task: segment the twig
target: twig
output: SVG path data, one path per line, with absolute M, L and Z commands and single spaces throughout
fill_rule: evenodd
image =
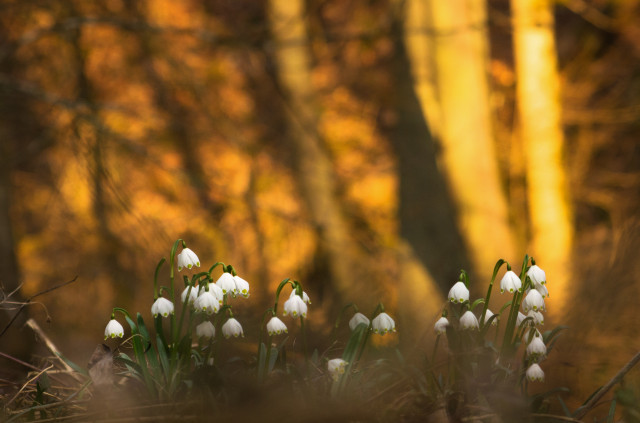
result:
M 576 418 L 569 417 L 557 415 L 538 413 L 534 413 L 530 416 L 537 417 L 543 417 L 548 418 L 565 421 L 571 422 L 582 423 L 583 421 Z
M 6 403 L 5 407 L 9 407 L 7 406 L 12 403 L 22 392 L 29 384 L 39 377 L 48 370 L 54 367 L 51 364 L 50 366 L 40 371 L 26 382 L 23 385 L 19 391 Z
M 616 384 L 620 382 L 625 375 L 640 361 L 640 352 L 639 352 L 604 386 L 584 405 L 579 408 L 572 414 L 575 419 L 580 419 Z
M 34 298 L 62 287 L 74 282 L 77 280 L 78 276 L 77 275 L 71 280 L 63 283 L 46 289 L 40 292 L 35 294 L 27 299 L 9 322 L 0 334 L 0 337 L 2 337 L 17 318 L 21 312 Z

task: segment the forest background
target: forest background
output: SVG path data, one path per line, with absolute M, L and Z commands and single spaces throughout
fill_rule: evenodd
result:
M 385 340 L 409 354 L 421 354 L 433 339 L 433 326 L 462 267 L 470 272 L 474 296 L 481 296 L 496 261 L 502 257 L 518 266 L 526 252 L 547 272 L 550 293 L 547 325 L 562 323 L 572 327 L 557 345 L 556 367 L 547 376 L 549 386 L 570 385 L 590 392 L 602 384 L 638 350 L 636 304 L 640 294 L 640 220 L 640 5 L 639 1 L 587 0 L 447 0 L 209 0 L 205 1 L 131 0 L 64 1 L 4 0 L 0 7 L 0 278 L 5 294 L 20 288 L 11 300 L 24 299 L 77 276 L 77 282 L 38 298 L 0 339 L 0 351 L 18 355 L 32 352 L 32 334 L 20 324 L 31 315 L 70 358 L 84 364 L 101 338 L 113 306 L 142 311 L 150 309 L 153 270 L 175 239 L 183 238 L 204 263 L 230 262 L 252 286 L 250 301 L 243 303 L 245 334 L 254 332 L 278 282 L 288 276 L 302 281 L 314 304 L 309 320 L 313 346 L 323 348 L 337 311 L 350 300 L 369 311 L 382 299 L 397 318 L 399 333 Z M 3 328 L 14 311 L 2 315 Z

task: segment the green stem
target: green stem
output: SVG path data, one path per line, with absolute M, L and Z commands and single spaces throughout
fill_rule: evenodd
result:
M 166 261 L 167 260 L 163 257 L 160 261 L 156 267 L 154 275 L 154 299 L 155 301 L 158 297 L 158 293 L 157 284 L 159 271 L 161 267 Z
M 484 324 L 486 312 L 487 312 L 494 282 L 498 272 L 501 266 L 506 263 L 502 258 L 496 262 L 493 273 L 492 277 L 485 299 L 483 310 L 480 319 L 480 329 L 482 329 Z

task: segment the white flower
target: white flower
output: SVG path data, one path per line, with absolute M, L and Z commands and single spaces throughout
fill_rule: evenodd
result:
M 214 283 L 210 283 L 208 284 L 209 292 L 213 294 L 216 299 L 218 299 L 220 305 L 223 305 L 224 298 L 224 294 L 222 290 L 219 286 Z M 203 289 L 200 293 L 201 296 L 203 292 L 205 292 Z
M 543 314 L 537 311 L 531 310 L 527 313 L 527 317 L 532 317 L 535 325 L 543 325 L 544 323 L 544 318 Z
M 396 331 L 395 327 L 395 323 L 393 319 L 386 313 L 382 312 L 375 317 L 372 322 L 372 328 L 373 332 L 377 334 L 384 335 L 388 332 L 394 332 Z
M 337 358 L 339 359 L 333 359 L 328 361 L 328 368 L 329 372 L 334 380 L 338 380 L 340 376 L 345 373 L 345 369 L 348 364 L 345 360 Z
M 544 381 L 544 373 L 543 371 L 537 363 L 534 363 L 528 368 L 526 372 L 526 376 L 529 380 L 530 381 L 540 381 L 540 382 Z
M 501 292 L 502 294 L 506 291 L 512 293 L 520 289 L 522 285 L 519 277 L 512 270 L 508 270 L 503 277 L 500 284 Z
M 197 256 L 192 250 L 188 248 L 184 248 L 178 255 L 177 259 L 178 271 L 181 271 L 185 267 L 188 269 L 190 269 L 194 266 L 200 267 L 200 262 Z
M 197 287 L 193 287 L 187 286 L 183 291 L 181 295 L 181 300 L 184 305 L 188 293 L 189 299 L 188 303 L 189 305 L 193 305 L 198 296 L 198 289 Z M 191 289 L 190 293 L 189 289 Z
M 547 350 L 544 342 L 541 337 L 534 336 L 534 337 L 528 345 L 526 349 L 527 357 L 542 357 L 546 354 Z
M 302 296 L 302 300 L 307 304 L 311 304 L 310 299 L 306 292 L 303 291 Z M 296 295 L 296 291 L 295 289 L 291 292 L 290 297 Z
M 524 320 L 525 320 L 527 316 L 520 312 L 518 312 L 517 321 L 516 320 L 517 326 L 520 326 Z
M 113 338 L 117 337 L 121 338 L 123 337 L 124 329 L 122 325 L 116 320 L 115 319 L 111 319 L 109 323 L 107 325 L 104 332 L 105 336 L 105 340 L 108 338 Z
M 534 287 L 541 295 L 544 298 L 549 296 L 549 292 L 546 286 L 547 285 L 540 285 L 536 284 Z
M 480 328 L 479 327 L 479 323 L 477 319 L 474 314 L 470 311 L 468 310 L 461 316 L 460 321 L 460 325 L 463 330 L 476 329 Z
M 457 282 L 449 291 L 448 297 L 451 302 L 457 302 L 462 303 L 469 300 L 469 291 L 463 282 Z
M 244 337 L 242 327 L 240 323 L 234 318 L 229 318 L 222 328 L 223 336 L 228 339 L 230 336 L 236 337 L 240 336 Z
M 535 311 L 544 310 L 545 308 L 544 300 L 541 294 L 537 290 L 533 289 L 527 293 L 525 298 L 522 303 L 523 311 L 527 312 L 531 309 Z
M 494 317 L 494 313 L 487 309 L 485 313 L 484 321 L 485 325 L 493 315 Z M 498 322 L 498 317 L 497 317 L 493 319 L 491 323 L 493 326 L 497 326 Z
M 209 315 L 213 314 L 218 312 L 220 307 L 220 301 L 215 297 L 211 291 L 203 291 L 198 297 L 195 301 L 194 304 L 195 309 L 204 312 Z
M 236 296 L 237 288 L 236 283 L 233 277 L 230 273 L 224 272 L 219 278 L 216 282 L 216 285 L 222 289 L 223 294 L 229 294 L 232 296 Z
M 152 306 L 151 311 L 152 315 L 156 318 L 159 314 L 164 317 L 168 317 L 169 315 L 174 313 L 174 306 L 172 302 L 167 299 L 163 297 L 159 297 Z
M 284 304 L 283 311 L 283 315 L 286 316 L 289 314 L 295 318 L 299 316 L 306 318 L 307 316 L 307 306 L 301 297 L 297 295 L 292 295 Z
M 539 285 L 545 285 L 546 283 L 546 277 L 545 272 L 541 268 L 534 264 L 529 269 L 527 273 L 528 276 L 534 284 Z
M 215 328 L 213 324 L 209 321 L 205 321 L 196 326 L 196 336 L 199 338 L 212 339 L 215 335 Z
M 443 316 L 435 323 L 434 327 L 436 334 L 441 335 L 445 333 L 446 333 L 446 329 L 449 325 L 449 322 L 447 318 Z
M 352 331 L 356 329 L 356 327 L 360 324 L 364 324 L 368 326 L 369 326 L 370 322 L 370 321 L 366 316 L 361 313 L 358 312 L 353 315 L 349 322 L 349 326 Z
M 234 280 L 236 284 L 236 291 L 240 296 L 241 294 L 244 298 L 248 298 L 250 294 L 249 295 L 250 286 L 248 282 L 242 278 L 236 275 L 237 276 L 233 276 Z
M 288 332 L 288 330 L 286 326 L 280 319 L 275 316 L 271 318 L 271 319 L 267 324 L 267 332 L 268 332 L 270 336 L 277 335 Z

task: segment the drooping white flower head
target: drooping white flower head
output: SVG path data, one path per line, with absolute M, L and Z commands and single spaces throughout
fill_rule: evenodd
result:
M 167 299 L 163 297 L 159 297 L 152 306 L 151 311 L 152 315 L 156 318 L 159 314 L 165 318 L 174 313 L 174 306 L 172 302 Z
M 522 302 L 523 311 L 527 312 L 530 310 L 538 311 L 545 310 L 544 300 L 541 294 L 537 290 L 533 289 L 528 292 L 526 296 Z
M 531 310 L 527 313 L 527 317 L 532 317 L 535 325 L 544 325 L 544 317 L 542 313 L 537 311 Z
M 520 312 L 518 312 L 518 314 L 516 322 L 517 326 L 520 326 L 524 320 L 525 320 L 527 316 L 524 314 Z
M 545 298 L 549 296 L 549 292 L 546 286 L 547 285 L 539 285 L 537 284 L 533 287 L 535 287 L 535 291 L 536 290 L 540 293 L 543 298 Z
M 545 272 L 541 268 L 534 264 L 529 269 L 527 273 L 528 276 L 534 284 L 539 285 L 545 285 L 546 283 L 546 276 Z
M 508 270 L 503 277 L 500 284 L 501 293 L 508 292 L 513 293 L 521 288 L 522 284 L 520 278 L 512 270 Z
M 375 317 L 372 322 L 372 328 L 373 332 L 377 334 L 384 335 L 388 332 L 396 332 L 395 324 L 394 320 L 386 313 L 382 312 Z
M 339 358 L 333 359 L 328 361 L 328 368 L 329 372 L 334 380 L 338 380 L 343 373 L 344 375 L 346 367 L 349 364 L 345 360 Z
M 485 313 L 484 321 L 485 325 L 493 315 L 494 317 L 494 313 L 490 311 L 492 310 L 487 309 Z M 498 317 L 497 317 L 493 319 L 491 323 L 492 326 L 497 326 L 498 322 Z
M 196 336 L 199 338 L 212 339 L 215 335 L 215 328 L 213 324 L 209 321 L 205 321 L 196 326 Z
M 220 305 L 223 305 L 224 298 L 224 294 L 222 290 L 219 286 L 214 283 L 209 283 L 208 286 L 209 292 L 211 292 L 214 296 L 218 300 Z M 200 291 L 200 295 L 204 292 L 206 291 L 204 289 Z
M 538 381 L 543 382 L 544 380 L 544 373 L 543 371 L 537 363 L 534 363 L 528 368 L 526 372 L 526 376 L 529 381 Z
M 248 282 L 242 278 L 236 275 L 237 276 L 233 276 L 234 280 L 236 284 L 236 292 L 240 295 L 245 298 L 248 298 L 250 294 L 249 292 L 250 290 L 250 286 Z
M 542 357 L 546 355 L 547 350 L 542 337 L 535 336 L 528 345 L 526 349 L 526 353 L 527 357 Z
M 194 308 L 199 311 L 205 312 L 206 314 L 210 315 L 219 311 L 220 307 L 220 303 L 218 299 L 213 295 L 212 291 L 203 291 L 194 302 Z
M 223 336 L 227 339 L 231 337 L 231 336 L 236 337 L 240 336 L 244 337 L 242 327 L 240 323 L 234 318 L 229 318 L 225 324 L 223 325 L 222 330 Z
M 463 282 L 459 282 L 455 283 L 449 292 L 448 297 L 451 302 L 458 303 L 462 303 L 469 300 L 469 291 Z
M 216 282 L 216 285 L 222 289 L 223 294 L 228 294 L 235 297 L 237 292 L 237 288 L 235 280 L 233 276 L 229 273 L 225 272 L 220 276 Z
M 181 300 L 183 304 L 184 304 L 188 294 L 189 298 L 188 305 L 194 306 L 193 305 L 198 296 L 198 287 L 194 287 L 186 286 L 181 295 Z M 190 291 L 188 290 L 191 289 Z
M 290 315 L 295 318 L 301 316 L 305 318 L 307 317 L 307 306 L 301 297 L 297 295 L 293 295 L 284 303 L 283 310 L 283 315 L 285 316 Z
M 446 317 L 442 316 L 435 324 L 434 327 L 436 334 L 441 335 L 445 333 L 446 333 L 446 329 L 449 325 L 449 321 Z
M 108 338 L 113 338 L 117 337 L 122 338 L 124 333 L 124 329 L 122 325 L 115 319 L 111 319 L 107 325 L 105 329 L 104 336 L 105 334 L 105 340 Z
M 469 310 L 468 310 L 461 316 L 460 321 L 460 325 L 461 329 L 466 330 L 479 329 L 479 323 L 475 315 Z
M 277 317 L 273 316 L 267 324 L 266 327 L 268 332 L 270 336 L 277 335 L 284 333 L 288 333 L 288 330 L 285 324 Z
M 309 305 L 311 304 L 310 299 L 306 292 L 303 291 L 302 295 L 302 299 L 305 303 Z M 292 290 L 290 297 L 296 295 L 296 290 Z
M 356 327 L 360 324 L 364 324 L 368 326 L 369 326 L 370 322 L 370 320 L 363 314 L 358 312 L 353 315 L 349 322 L 349 326 L 352 331 L 356 329 Z
M 192 250 L 188 248 L 184 248 L 178 255 L 177 259 L 178 271 L 180 271 L 184 268 L 191 269 L 193 266 L 200 267 L 200 262 L 197 256 Z

